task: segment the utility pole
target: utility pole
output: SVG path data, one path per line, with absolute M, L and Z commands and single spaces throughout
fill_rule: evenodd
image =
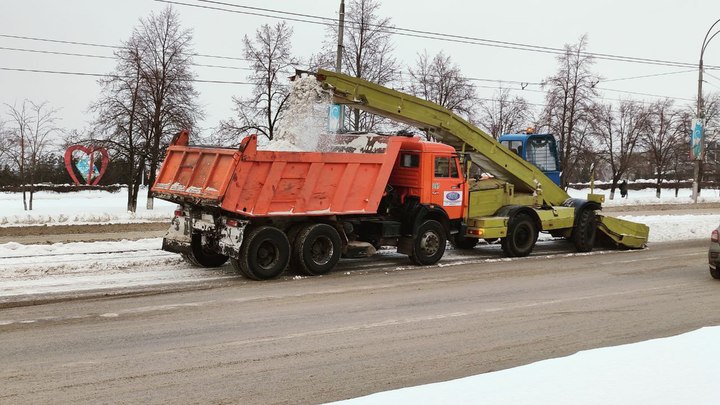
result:
M 702 96 L 703 73 L 703 56 L 709 42 L 720 33 L 720 29 L 711 36 L 709 35 L 713 29 L 720 21 L 719 19 L 713 23 L 705 36 L 701 48 L 699 63 L 698 90 L 697 108 L 696 117 L 701 126 L 700 145 L 700 151 L 694 158 L 694 166 L 693 187 L 692 194 L 693 202 L 697 203 L 700 188 L 699 185 L 701 180 L 700 176 L 704 147 L 704 123 L 703 121 L 705 117 L 703 95 Z
M 344 36 L 345 5 L 345 1 L 341 0 L 340 4 L 339 15 L 338 42 L 337 46 L 336 63 L 335 68 L 337 73 L 341 73 L 342 65 L 342 60 L 344 48 L 343 42 Z M 344 124 L 344 105 L 338 105 L 339 109 L 338 126 L 338 132 L 343 132 Z
M 338 39 L 336 59 L 336 63 L 335 66 L 336 72 L 341 73 L 342 63 L 342 57 L 344 46 L 343 47 L 344 28 L 345 6 L 344 0 L 341 0 L 339 12 L 339 20 Z

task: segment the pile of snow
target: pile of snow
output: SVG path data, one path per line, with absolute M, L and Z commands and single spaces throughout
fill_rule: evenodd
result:
M 532 405 L 543 404 L 563 405 L 650 404 L 658 405 L 693 404 L 720 404 L 720 393 L 716 388 L 715 378 L 720 372 L 720 345 L 716 344 L 720 337 L 720 327 L 707 327 L 674 337 L 651 340 L 639 343 L 579 352 L 568 357 L 546 360 L 524 366 L 443 382 L 383 392 L 335 403 L 351 405 L 382 404 L 394 405 L 453 404 Z
M 283 151 L 326 151 L 332 142 L 333 135 L 327 133 L 328 110 L 331 102 L 331 97 L 329 93 L 323 90 L 321 85 L 314 76 L 305 74 L 301 77 L 297 78 L 293 81 L 291 92 L 286 102 L 287 109 L 278 123 L 278 130 L 273 140 L 259 147 L 266 150 Z

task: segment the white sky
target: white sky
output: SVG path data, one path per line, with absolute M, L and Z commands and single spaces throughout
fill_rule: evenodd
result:
M 576 42 L 581 35 L 588 33 L 591 52 L 683 62 L 697 64 L 700 46 L 707 30 L 720 16 L 720 2 L 713 0 L 606 1 L 582 2 L 568 0 L 544 1 L 469 2 L 462 0 L 384 0 L 380 13 L 391 18 L 397 27 L 552 47 Z M 151 11 L 163 8 L 165 4 L 150 0 L 99 1 L 95 0 L 2 0 L 0 8 L 0 34 L 115 45 L 128 38 L 134 26 Z M 417 54 L 426 48 L 430 55 L 444 49 L 468 77 L 538 83 L 556 70 L 554 55 L 548 54 L 407 37 L 395 35 L 396 57 L 406 66 L 413 63 Z M 0 70 L 0 103 L 18 103 L 26 98 L 36 101 L 49 101 L 53 107 L 61 109 L 62 126 L 69 129 L 84 127 L 91 118 L 85 109 L 99 94 L 96 78 Z M 277 19 L 175 5 L 184 27 L 194 29 L 195 51 L 201 54 L 242 57 L 241 38 L 252 34 L 263 23 L 277 23 Z M 608 79 L 614 79 L 665 73 L 669 75 L 601 83 L 602 88 L 675 97 L 682 103 L 693 104 L 696 97 L 697 69 L 598 60 L 595 70 Z M 109 73 L 114 65 L 112 59 L 40 54 L 0 49 L 0 68 L 40 69 L 92 73 Z M 206 109 L 206 119 L 200 123 L 203 128 L 215 127 L 218 121 L 231 115 L 231 96 L 245 94 L 250 86 L 223 84 L 198 83 L 200 102 Z M 231 3 L 336 18 L 339 0 L 291 1 L 268 0 L 226 0 Z M 111 49 L 15 39 L 0 36 L 0 47 L 112 56 Z M 288 21 L 294 28 L 294 53 L 301 58 L 318 51 L 325 37 L 324 26 Z M 248 71 L 241 70 L 197 67 L 199 80 L 245 81 Z M 705 65 L 720 66 L 720 40 L 716 38 L 709 46 L 705 56 Z M 197 57 L 195 63 L 246 67 L 248 62 Z M 479 88 L 479 97 L 492 98 L 497 82 L 474 82 Z M 720 91 L 720 70 L 714 70 L 704 83 L 708 91 Z M 520 93 L 532 103 L 543 103 L 543 95 L 535 85 Z M 626 93 L 603 91 L 608 100 L 632 96 Z M 635 95 L 631 97 L 652 101 L 655 97 Z M 183 0 L 188 3 L 199 4 L 196 0 Z M 518 84 L 505 84 L 516 89 Z

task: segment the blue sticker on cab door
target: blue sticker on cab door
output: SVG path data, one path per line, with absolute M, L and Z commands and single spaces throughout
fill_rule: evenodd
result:
M 461 206 L 462 204 L 462 193 L 461 193 L 457 191 L 444 191 L 443 207 L 444 206 Z

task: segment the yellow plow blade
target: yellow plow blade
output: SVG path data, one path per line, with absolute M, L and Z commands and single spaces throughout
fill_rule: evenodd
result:
M 598 229 L 600 231 L 612 240 L 616 245 L 628 248 L 635 249 L 645 248 L 648 239 L 649 231 L 649 227 L 644 224 L 601 215 L 598 215 L 599 220 Z

